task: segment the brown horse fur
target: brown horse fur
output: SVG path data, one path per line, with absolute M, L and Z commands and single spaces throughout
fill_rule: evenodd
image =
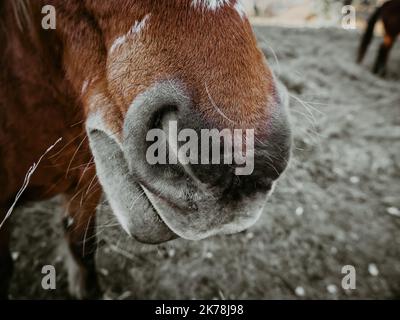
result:
M 361 63 L 371 42 L 373 35 L 375 25 L 380 18 L 383 23 L 385 32 L 384 39 L 379 49 L 379 51 L 373 70 L 375 74 L 385 75 L 386 71 L 387 62 L 391 50 L 400 32 L 400 0 L 392 0 L 386 2 L 381 6 L 377 8 L 370 18 L 368 22 L 367 28 L 363 36 L 358 53 L 357 62 Z
M 218 128 L 231 127 L 230 119 L 241 127 L 257 128 L 256 135 L 263 140 L 268 133 L 264 124 L 271 118 L 273 104 L 278 98 L 274 80 L 257 45 L 250 24 L 235 8 L 236 0 L 229 1 L 217 10 L 209 10 L 203 7 L 194 7 L 191 0 L 146 0 L 138 1 L 128 0 L 108 1 L 86 0 L 3 0 L 0 4 L 0 141 L 0 215 L 1 221 L 23 182 L 28 169 L 58 137 L 64 138 L 41 162 L 19 202 L 46 199 L 62 193 L 66 200 L 65 229 L 71 255 L 78 267 L 72 276 L 71 293 L 80 298 L 96 297 L 99 293 L 95 270 L 95 210 L 103 189 L 96 181 L 96 172 L 85 129 L 85 121 L 89 114 L 100 111 L 105 119 L 105 125 L 120 138 L 124 119 L 131 101 L 158 80 L 172 76 L 184 80 L 202 119 Z M 9 220 L 0 231 L 0 295 L 6 297 L 12 268 L 9 246 Z M 141 33 L 139 46 L 130 40 L 110 51 L 115 40 L 128 32 L 134 21 L 141 21 L 149 12 L 151 21 Z M 41 25 L 41 8 L 45 5 L 54 5 L 57 13 L 57 30 L 42 30 Z M 226 116 L 222 117 L 210 103 L 210 95 Z

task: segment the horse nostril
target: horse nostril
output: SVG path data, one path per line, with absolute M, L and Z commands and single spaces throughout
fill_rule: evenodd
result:
M 123 144 L 124 154 L 129 166 L 131 172 L 141 181 L 147 181 L 151 180 L 151 185 L 152 189 L 157 190 L 165 189 L 165 182 L 176 184 L 182 180 L 182 167 L 177 163 L 171 163 L 170 158 L 174 156 L 170 151 L 169 133 L 170 129 L 169 122 L 173 121 L 176 128 L 182 125 L 182 127 L 191 126 L 185 120 L 191 112 L 191 99 L 183 86 L 175 81 L 163 81 L 156 84 L 137 96 L 131 104 L 125 117 L 123 128 Z M 172 188 L 169 192 L 173 193 Z M 168 193 L 169 191 L 163 190 Z
M 178 107 L 177 105 L 167 104 L 168 105 L 163 105 L 153 114 L 151 119 L 149 123 L 149 130 L 154 129 L 163 129 L 163 119 L 169 114 L 174 114 L 178 111 Z
M 286 167 L 290 152 L 291 136 L 284 109 L 276 108 L 270 118 L 268 132 L 261 136 L 254 137 L 254 130 L 244 129 L 215 129 L 211 127 L 212 120 L 206 120 L 199 112 L 195 112 L 192 100 L 183 86 L 176 85 L 172 87 L 170 82 L 166 81 L 158 84 L 144 92 L 135 98 L 126 115 L 124 125 L 123 151 L 131 172 L 139 181 L 147 181 L 151 189 L 173 198 L 177 196 L 177 190 L 182 190 L 193 184 L 212 188 L 219 192 L 233 189 L 238 190 L 243 189 L 247 193 L 270 190 L 272 181 L 276 180 Z

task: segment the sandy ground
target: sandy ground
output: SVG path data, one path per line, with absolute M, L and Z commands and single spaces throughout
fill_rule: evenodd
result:
M 189 242 L 180 240 L 157 246 L 148 246 L 130 241 L 116 224 L 106 203 L 100 207 L 98 266 L 105 297 L 114 299 L 195 298 L 269 299 L 274 298 L 400 298 L 400 215 L 396 208 L 400 208 L 400 49 L 398 43 L 390 62 L 390 71 L 386 79 L 377 78 L 369 72 L 376 50 L 377 41 L 364 66 L 356 66 L 354 59 L 359 35 L 348 31 L 333 29 L 290 29 L 257 27 L 256 31 L 271 65 L 290 90 L 292 119 L 295 141 L 294 158 L 259 222 L 251 229 L 238 235 L 218 237 L 200 242 Z M 57 250 L 61 237 L 60 222 L 50 223 L 61 216 L 58 198 L 51 201 L 31 205 L 14 212 L 13 254 L 16 261 L 16 271 L 11 290 L 11 298 L 67 298 L 66 274 Z M 57 291 L 44 291 L 41 287 L 41 267 L 46 264 L 55 264 L 57 271 Z M 343 290 L 341 269 L 345 265 L 354 265 L 356 272 L 356 290 Z

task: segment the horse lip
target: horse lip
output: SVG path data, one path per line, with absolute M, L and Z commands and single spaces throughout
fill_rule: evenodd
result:
M 152 203 L 150 195 L 168 204 L 168 206 L 174 209 L 185 211 L 191 210 L 191 206 L 183 206 L 178 204 L 169 198 L 165 197 L 160 194 L 157 195 L 155 191 L 144 182 L 142 180 L 138 183 L 144 194 L 149 201 L 152 206 L 157 214 L 161 217 L 161 216 L 156 208 Z
M 153 204 L 153 202 L 152 198 L 156 198 L 156 201 L 159 201 L 165 203 L 169 209 L 177 210 L 178 211 L 185 212 L 189 214 L 189 211 L 193 211 L 193 209 L 187 208 L 183 208 L 162 197 L 157 196 L 157 195 L 148 189 L 143 185 L 140 186 L 143 190 L 145 194 L 147 199 L 154 209 L 155 212 L 162 221 L 171 232 L 177 235 L 177 237 L 186 239 L 193 240 L 193 239 L 186 238 L 181 234 L 174 231 L 172 225 L 170 225 L 162 213 L 156 208 L 157 206 Z
M 149 190 L 144 184 L 140 183 L 139 184 L 140 187 L 143 191 L 145 196 L 151 207 L 154 211 L 155 213 L 161 221 L 166 227 L 178 237 L 181 237 L 175 233 L 168 225 L 164 219 L 162 215 L 153 203 L 151 199 L 151 195 L 152 196 L 168 204 L 168 205 L 171 209 L 175 209 L 183 211 L 187 211 L 191 209 L 187 208 L 184 208 L 172 202 L 168 199 L 155 195 L 155 193 Z
M 154 216 L 160 224 L 161 225 L 162 225 L 167 229 L 169 233 L 168 237 L 167 237 L 160 239 L 149 237 L 147 235 L 143 236 L 138 235 L 129 231 L 128 233 L 130 237 L 141 243 L 145 244 L 154 245 L 161 244 L 175 239 L 180 238 L 165 222 L 162 217 L 157 210 L 150 199 L 147 195 L 143 186 L 140 182 L 136 182 L 137 186 L 143 191 L 143 197 L 148 204 L 153 213 Z

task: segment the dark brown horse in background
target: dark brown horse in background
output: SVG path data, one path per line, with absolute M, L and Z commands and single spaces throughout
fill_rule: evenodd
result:
M 400 0 L 391 0 L 378 7 L 369 19 L 368 24 L 359 49 L 357 62 L 361 63 L 370 44 L 372 39 L 375 25 L 379 19 L 382 19 L 385 31 L 384 40 L 380 47 L 377 59 L 374 66 L 373 71 L 376 74 L 384 75 L 386 72 L 386 67 L 389 55 L 390 52 L 400 31 Z

